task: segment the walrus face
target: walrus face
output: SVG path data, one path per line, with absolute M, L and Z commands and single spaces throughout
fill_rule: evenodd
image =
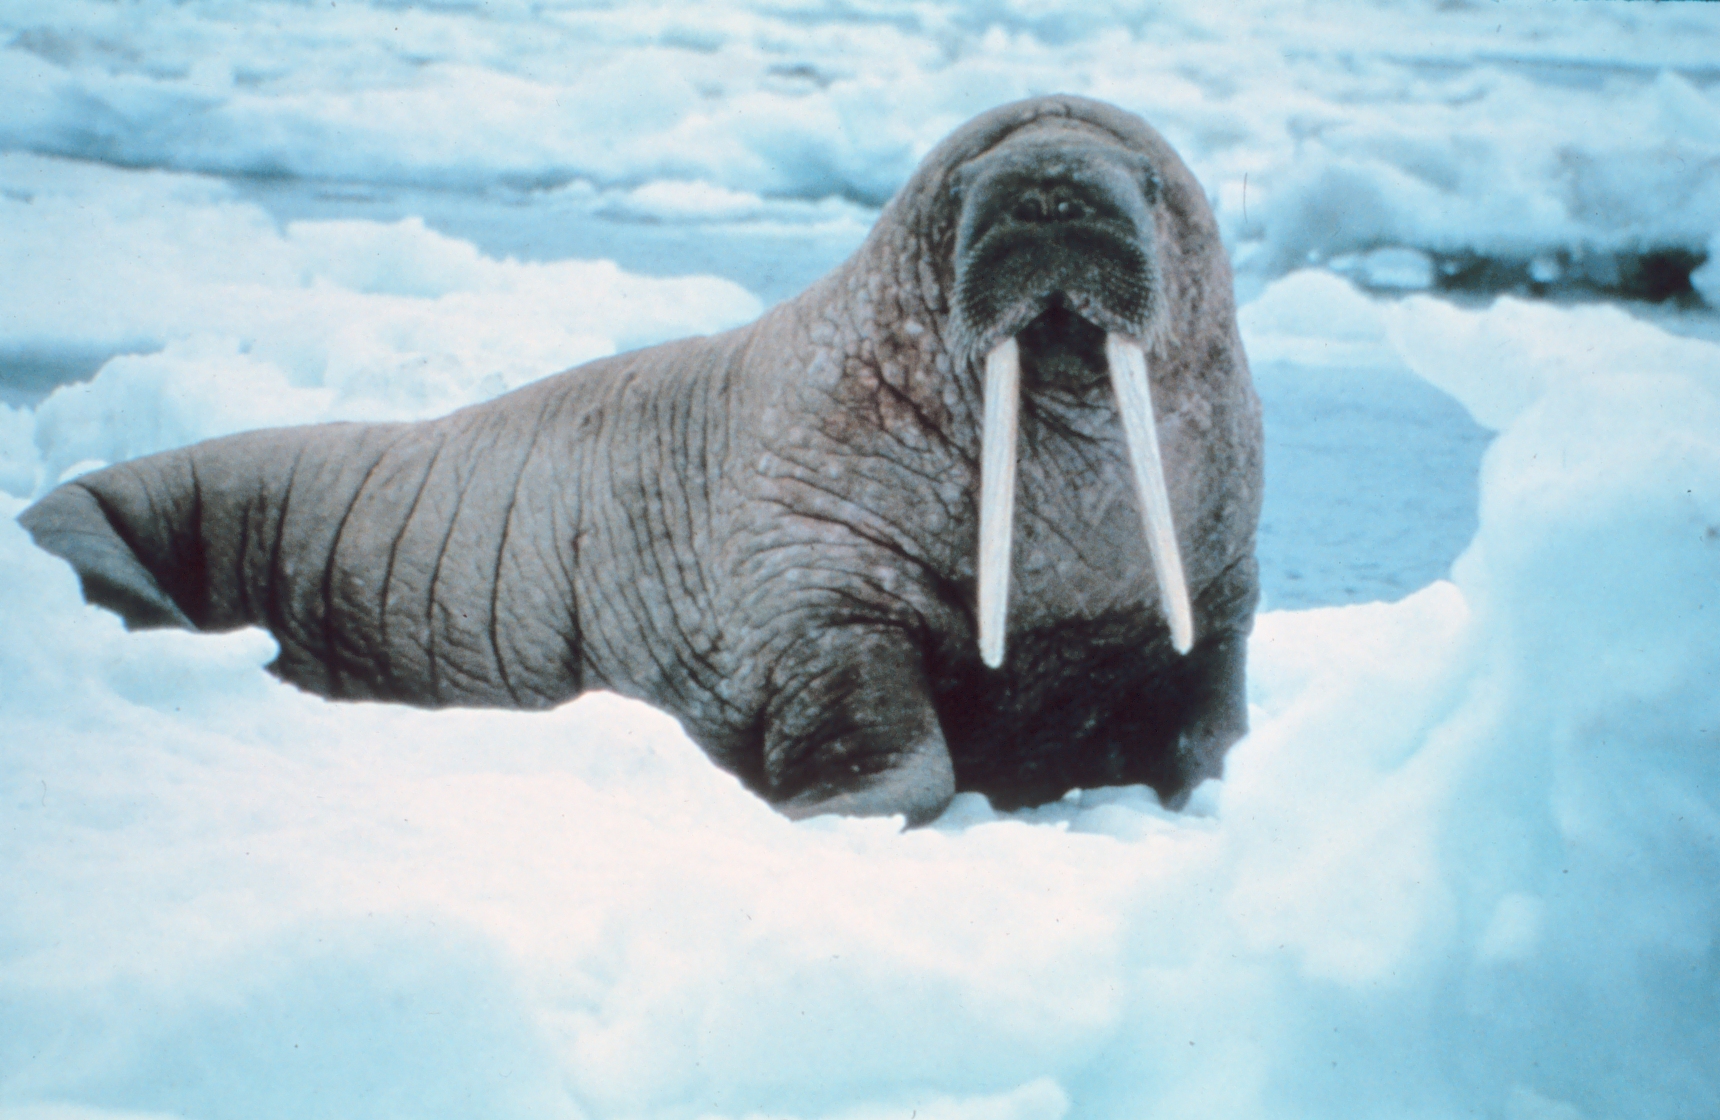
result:
M 964 358 L 972 360 L 1025 329 L 1046 312 L 1063 303 L 1100 330 L 1146 340 L 1153 332 L 1159 313 L 1155 228 L 1151 208 L 1159 190 L 1157 180 L 1144 158 L 1119 146 L 1030 140 L 1002 146 L 964 167 L 957 182 L 962 204 L 955 249 L 954 336 Z
M 964 167 L 955 184 L 962 204 L 957 228 L 952 336 L 963 362 L 985 361 L 981 472 L 978 618 L 982 659 L 992 668 L 1003 664 L 1023 350 L 1035 375 L 1034 389 L 1080 391 L 1107 374 L 1115 391 L 1142 506 L 1146 533 L 1175 648 L 1186 653 L 1193 644 L 1193 622 L 1159 449 L 1144 342 L 1153 337 L 1163 316 L 1152 207 L 1158 195 L 1158 181 L 1145 158 L 1116 144 L 1031 136 L 1008 141 Z

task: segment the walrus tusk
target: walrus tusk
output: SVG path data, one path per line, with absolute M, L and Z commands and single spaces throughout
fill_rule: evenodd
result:
M 980 654 L 987 667 L 999 668 L 1004 656 L 1011 557 L 1019 403 L 1019 350 L 1014 338 L 1006 338 L 986 356 L 982 442 L 978 613 Z M 1170 624 L 1173 647 L 1183 655 L 1193 647 L 1192 615 L 1166 487 L 1144 351 L 1124 336 L 1107 334 L 1107 361 L 1115 388 L 1142 505 L 1145 532 Z
M 1010 571 L 1019 405 L 1019 351 L 1014 337 L 1006 338 L 987 354 L 983 404 L 984 412 L 981 455 L 980 535 L 978 591 L 979 639 L 981 656 L 987 667 L 998 668 L 1003 661 Z
M 1147 538 L 1171 631 L 1172 643 L 1177 652 L 1185 655 L 1193 645 L 1192 614 L 1164 476 L 1145 355 L 1141 347 L 1120 334 L 1108 333 L 1106 341 L 1107 360 L 1118 402 L 1140 497 Z

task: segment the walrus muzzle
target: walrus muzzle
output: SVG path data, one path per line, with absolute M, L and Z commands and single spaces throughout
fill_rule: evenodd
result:
M 1046 321 L 1047 312 L 1064 308 L 1105 333 L 1104 361 L 1117 401 L 1141 505 L 1145 533 L 1174 649 L 1186 654 L 1193 646 L 1193 619 L 1160 451 L 1147 362 L 1147 348 L 1162 322 L 1151 210 L 1158 186 L 1150 167 L 1111 145 L 1036 144 L 1029 138 L 973 162 L 958 183 L 963 208 L 957 234 L 954 327 L 958 349 L 985 365 L 981 471 L 978 612 L 980 653 L 986 665 L 996 669 L 1004 660 L 1021 387 L 1021 333 Z M 1037 332 L 1053 346 L 1068 344 L 1052 329 Z

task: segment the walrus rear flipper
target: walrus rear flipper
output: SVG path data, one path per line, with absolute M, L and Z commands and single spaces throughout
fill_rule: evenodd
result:
M 20 515 L 19 522 L 29 531 L 38 546 L 67 560 L 78 574 L 86 600 L 121 615 L 128 629 L 170 628 L 196 629 L 195 625 L 141 561 L 133 547 L 122 537 L 93 491 L 74 482 L 56 490 Z

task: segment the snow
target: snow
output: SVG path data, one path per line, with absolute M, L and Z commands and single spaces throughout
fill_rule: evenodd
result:
M 761 303 L 734 283 L 707 277 L 649 279 L 622 273 L 611 262 L 496 260 L 411 218 L 385 224 L 367 221 L 299 221 L 278 228 L 265 212 L 215 180 L 177 173 L 97 171 L 14 152 L 0 157 L 0 274 L 26 276 L 0 305 L 0 352 L 118 351 L 88 383 L 60 387 L 36 412 L 34 436 L 49 483 L 78 461 L 115 461 L 250 427 L 334 419 L 412 419 L 433 416 L 593 358 L 665 338 L 726 328 L 756 318 Z M 33 489 L 15 466 L 0 481 L 16 495 Z
M 1720 304 L 1719 13 L 1704 5 L 1248 4 L 1246 17 L 1166 4 L 745 3 L 115 4 L 15 0 L 0 7 L 0 495 L 0 1120 L 452 1115 L 729 1120 L 1050 1120 L 1146 1116 L 1581 1118 L 1714 1115 L 1720 1089 L 1720 348 L 1710 312 L 1512 298 L 1454 304 L 1439 294 L 1463 253 L 1508 263 L 1538 285 L 1668 247 L 1692 254 L 1694 297 Z M 12 521 L 33 493 L 93 465 L 264 423 L 432 416 L 603 353 L 743 322 L 843 254 L 924 149 L 962 119 L 999 100 L 1054 88 L 1106 96 L 1159 122 L 1210 189 L 1239 268 L 1243 332 L 1267 408 L 1271 481 L 1261 552 L 1270 606 L 1353 603 L 1264 613 L 1250 647 L 1252 733 L 1181 814 L 1137 788 L 1094 790 L 1011 815 L 964 794 L 934 827 L 903 833 L 894 821 L 784 821 L 709 763 L 668 716 L 602 693 L 535 715 L 327 703 L 274 681 L 267 634 L 127 633 Z

